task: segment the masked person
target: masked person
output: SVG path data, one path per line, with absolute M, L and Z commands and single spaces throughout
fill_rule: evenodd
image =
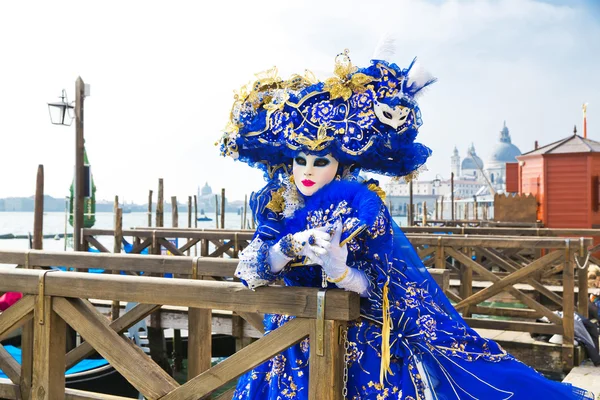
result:
M 337 55 L 333 77 L 322 82 L 309 73 L 282 80 L 274 69 L 258 75 L 257 81 L 236 93 L 228 126 L 220 142 L 221 153 L 264 170 L 267 185 L 251 197 L 251 206 L 258 224 L 254 239 L 241 254 L 236 274 L 251 290 L 280 280 L 289 286 L 340 288 L 358 293 L 361 298 L 360 318 L 347 324 L 345 365 L 348 378 L 344 393 L 348 399 L 532 399 L 532 389 L 540 399 L 593 399 L 585 390 L 548 380 L 507 353 L 493 341 L 482 338 L 465 323 L 427 271 L 414 249 L 392 219 L 383 199 L 385 195 L 375 181 L 361 182 L 357 173 L 364 171 L 411 179 L 431 154 L 430 149 L 415 141 L 422 120 L 416 98 L 435 80 L 414 62 L 406 69 L 382 60 L 373 60 L 370 66 L 360 69 L 353 66 L 347 53 Z M 308 399 L 309 341 L 305 339 L 242 376 L 233 397 L 237 400 Z M 293 318 L 285 315 L 266 315 L 264 321 L 266 334 Z

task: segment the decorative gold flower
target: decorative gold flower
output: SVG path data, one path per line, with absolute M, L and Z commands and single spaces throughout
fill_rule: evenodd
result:
M 365 85 L 372 81 L 372 78 L 362 73 L 356 73 L 357 68 L 352 64 L 348 55 L 349 51 L 347 49 L 342 53 L 338 54 L 336 57 L 334 71 L 335 76 L 330 78 L 325 81 L 324 89 L 330 92 L 330 98 L 331 100 L 342 97 L 345 101 L 349 99 L 353 92 L 361 93 L 365 91 Z
M 293 139 L 297 142 L 304 145 L 308 146 L 312 151 L 317 151 L 321 150 L 325 148 L 327 143 L 334 140 L 333 136 L 328 136 L 327 131 L 328 127 L 323 125 L 318 127 L 317 138 L 313 139 L 307 137 L 301 134 L 297 134 Z

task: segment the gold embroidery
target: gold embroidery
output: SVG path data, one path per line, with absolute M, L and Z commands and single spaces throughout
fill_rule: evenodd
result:
M 283 196 L 283 192 L 285 191 L 285 187 L 282 187 L 276 191 L 271 192 L 272 196 L 271 199 L 266 206 L 266 208 L 274 212 L 278 213 L 283 212 L 283 211 L 285 207 L 285 202 Z

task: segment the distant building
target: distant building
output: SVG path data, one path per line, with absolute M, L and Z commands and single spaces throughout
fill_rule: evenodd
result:
M 521 155 L 521 152 L 518 147 L 512 144 L 509 130 L 504 122 L 503 128 L 500 132 L 500 141 L 494 145 L 489 157 L 486 162 L 485 170 L 489 178 L 492 185 L 496 188 L 501 189 L 505 189 L 506 179 L 506 163 L 512 163 L 517 162 L 517 157 Z
M 454 175 L 454 199 L 469 199 L 475 196 L 489 196 L 491 192 L 489 186 L 491 185 L 496 193 L 504 193 L 506 186 L 506 163 L 516 162 L 521 152 L 511 141 L 509 130 L 505 122 L 500 132 L 499 140 L 492 148 L 490 154 L 485 163 L 478 155 L 473 142 L 468 149 L 465 158 L 461 159 L 459 150 L 455 147 L 450 158 L 450 170 Z M 430 181 L 420 180 L 413 181 L 413 196 L 432 196 L 433 198 L 441 196 L 450 197 L 451 186 L 450 174 L 443 174 L 436 179 Z M 407 183 L 402 180 L 388 184 L 385 188 L 387 195 L 391 197 L 403 198 L 409 196 L 409 188 Z
M 216 204 L 215 195 L 210 187 L 207 182 L 202 188 L 198 187 L 198 194 L 197 198 L 198 206 L 197 204 L 199 214 L 205 213 L 207 214 L 210 213 L 214 213 L 216 208 Z

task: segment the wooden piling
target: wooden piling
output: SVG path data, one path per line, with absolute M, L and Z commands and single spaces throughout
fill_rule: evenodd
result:
M 155 226 L 158 227 L 163 227 L 164 225 L 164 205 L 163 180 L 162 178 L 159 179 L 158 188 L 158 194 L 156 212 L 156 219 Z
M 225 229 L 225 188 L 222 188 L 221 191 L 221 229 Z
M 171 198 L 172 218 L 172 227 L 177 229 L 178 225 L 178 211 L 177 200 L 176 196 L 172 196 Z
M 33 248 L 39 250 L 43 249 L 43 223 L 44 201 L 44 172 L 43 165 L 39 165 L 38 167 L 36 179 L 36 186 L 34 208 L 34 225 L 33 230 L 34 234 L 33 239 Z
M 152 225 L 152 203 L 153 191 L 151 190 L 149 190 L 148 203 L 148 212 L 147 210 L 148 217 L 148 227 L 151 227 Z
M 246 193 L 244 201 L 243 217 L 244 225 L 243 229 L 248 229 L 249 227 L 247 221 L 247 215 L 248 197 Z
M 215 225 L 216 229 L 219 229 L 219 199 L 217 194 L 215 194 Z
M 197 199 L 197 195 L 195 195 L 193 196 L 194 206 L 194 227 L 197 228 L 198 224 L 198 216 Z M 198 254 L 198 250 L 197 245 L 194 245 L 194 256 L 197 256 Z
M 122 208 L 119 207 L 119 203 L 118 196 L 115 196 L 114 205 L 114 239 L 113 254 L 121 254 L 123 233 L 122 232 Z M 120 301 L 113 301 L 111 305 L 111 318 L 113 321 L 120 317 Z M 111 272 L 118 275 L 120 271 L 115 271 Z

